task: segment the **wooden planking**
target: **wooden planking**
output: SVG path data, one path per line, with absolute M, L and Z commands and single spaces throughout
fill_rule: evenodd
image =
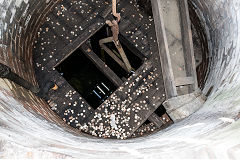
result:
M 72 47 L 67 47 L 68 44 L 73 42 L 80 41 L 84 41 L 89 38 L 88 33 L 89 32 L 91 37 L 95 32 L 94 31 L 98 29 L 95 25 L 97 24 L 99 26 L 104 24 L 106 22 L 98 15 L 103 12 L 109 7 L 110 3 L 106 2 L 93 1 L 89 2 L 89 1 L 84 0 L 80 2 L 74 1 L 70 3 L 64 2 L 59 3 L 48 16 L 48 17 L 45 23 L 49 26 L 44 27 L 44 31 L 47 27 L 48 32 L 45 35 L 41 34 L 37 41 L 40 42 L 42 38 L 44 38 L 43 42 L 49 41 L 45 40 L 46 36 L 51 42 L 47 45 L 40 43 L 38 48 L 41 48 L 41 46 L 47 47 L 54 44 L 50 50 L 46 49 L 45 48 L 46 54 L 53 54 L 62 50 L 65 49 L 63 52 L 69 52 L 73 51 L 68 49 Z M 58 56 L 61 54 L 57 53 L 57 56 L 52 55 L 50 60 L 47 55 L 43 58 L 35 61 L 38 63 L 47 68 L 54 67 L 62 59 L 60 58 L 65 58 L 64 55 Z M 77 39 L 77 37 L 85 37 L 82 39 Z M 52 38 L 55 37 L 56 39 Z M 38 52 L 40 51 L 35 51 Z
M 48 59 L 49 60 L 45 62 L 44 65 L 47 68 L 52 68 L 58 65 L 59 64 L 69 56 L 83 43 L 99 30 L 103 25 L 103 20 L 101 19 L 97 19 L 96 22 L 89 26 L 90 30 L 86 29 L 78 35 L 78 36 L 75 40 L 70 43 L 70 42 L 66 45 L 62 45 L 62 47 L 58 47 L 60 48 L 58 50 L 54 49 L 56 54 L 53 55 L 52 58 Z M 57 45 L 57 46 L 61 46 L 62 42 L 60 40 Z
M 183 45 L 184 49 L 186 66 L 187 76 L 190 76 L 194 78 L 194 84 L 190 86 L 190 93 L 198 89 L 197 75 L 196 72 L 195 68 L 196 68 L 195 62 L 193 45 L 192 36 L 191 25 L 189 13 L 187 0 L 178 0 L 179 4 L 181 20 L 181 24 L 183 39 Z
M 45 65 L 48 61 L 50 59 L 56 54 L 56 51 L 62 48 L 65 44 L 66 43 L 62 43 L 61 38 L 57 36 L 57 35 L 54 31 L 54 29 L 50 27 L 48 23 L 44 23 L 41 27 L 40 29 L 39 36 L 37 39 L 37 42 L 34 47 L 33 52 L 33 59 L 35 63 L 35 66 L 41 70 L 41 67 L 44 67 Z M 61 44 L 58 43 L 61 42 Z M 57 45 L 58 44 L 60 45 Z
M 70 52 L 75 48 L 81 43 L 81 44 L 91 36 L 99 29 L 101 28 L 104 23 L 104 19 L 98 16 L 98 13 L 101 13 L 107 6 L 105 2 L 101 2 L 93 1 L 91 2 L 82 0 L 81 3 L 72 0 L 70 7 L 68 2 L 67 4 L 65 1 L 60 3 L 48 16 L 45 23 L 41 26 L 41 30 L 37 39 L 37 43 L 35 44 L 34 55 L 34 59 L 36 71 L 36 76 L 38 80 L 39 85 L 44 86 L 46 82 L 51 80 L 55 82 L 60 88 L 56 91 L 51 90 L 48 94 L 49 104 L 54 111 L 59 114 L 59 116 L 63 118 L 64 116 L 63 114 L 65 110 L 72 109 L 80 115 L 77 119 L 82 122 L 85 122 L 85 118 L 89 117 L 93 112 L 93 110 L 87 103 L 71 86 L 53 67 L 61 60 Z M 85 12 L 78 13 L 80 7 L 84 2 L 86 7 L 81 7 Z M 65 118 L 66 122 L 71 120 Z M 75 34 L 71 34 L 73 30 Z M 72 40 L 73 44 L 69 41 Z M 68 117 L 71 118 L 70 114 Z M 93 4 L 97 3 L 98 5 Z M 59 24 L 55 23 L 59 22 Z M 66 8 L 67 10 L 63 9 Z M 65 29 L 64 31 L 63 26 Z
M 151 65 L 145 63 L 145 67 L 144 65 L 131 77 L 116 91 L 97 109 L 88 124 L 88 132 L 93 135 L 101 137 L 110 138 L 115 138 L 124 139 L 131 136 L 147 119 L 158 107 L 166 98 L 161 96 L 164 92 L 164 88 L 163 84 L 162 87 L 157 89 L 158 85 L 155 82 L 156 76 L 156 72 L 153 71 Z M 115 117 L 118 125 L 114 127 L 113 122 L 110 121 Z M 103 126 L 100 128 L 96 127 L 98 126 Z M 142 75 L 144 72 L 145 76 Z
M 56 71 L 52 71 L 52 75 L 49 80 L 51 80 L 54 82 L 58 85 L 58 90 L 54 91 L 53 90 L 48 92 L 51 101 L 58 105 L 56 106 L 57 110 L 57 114 L 61 114 L 67 106 L 70 106 L 75 105 L 77 108 L 77 106 L 83 110 L 85 110 L 84 112 L 85 117 L 84 118 L 89 116 L 89 115 L 93 113 L 93 108 L 89 106 L 89 105 L 81 96 L 78 92 L 76 92 L 72 86 Z
M 88 47 L 86 43 L 84 44 L 80 47 L 83 52 L 97 67 L 116 87 L 119 87 L 123 82 L 123 81 L 102 61 L 92 50 Z
M 148 53 L 147 53 L 150 60 L 150 61 L 154 63 L 153 65 L 156 67 L 155 70 L 158 70 L 158 74 L 160 75 L 156 80 L 156 81 L 160 86 L 163 85 L 162 73 L 161 64 L 158 53 L 158 48 L 156 40 L 156 35 L 155 31 L 154 24 L 152 17 L 149 16 L 147 19 L 149 20 L 147 24 L 148 25 L 141 26 L 135 34 L 137 35 L 137 36 L 141 34 L 145 36 L 142 36 L 147 38 L 146 41 L 149 45 L 150 49 Z M 157 126 L 161 126 L 162 125 L 160 121 L 156 121 L 162 118 L 157 115 L 157 114 L 154 113 L 148 117 L 148 120 L 155 123 L 155 128 L 157 124 Z M 161 96 L 164 98 L 165 98 L 165 94 L 164 92 Z M 142 13 L 143 15 L 145 14 L 143 13 Z M 137 130 L 136 132 L 138 132 Z M 163 89 L 164 91 L 164 88 Z
M 119 35 L 119 39 L 121 43 L 122 44 L 126 46 L 127 46 L 127 47 L 131 52 L 142 60 L 143 61 L 146 57 L 147 59 L 147 56 L 151 55 L 149 54 L 150 50 L 145 52 L 144 53 L 144 54 L 139 51 L 135 46 L 132 45 L 134 44 L 129 43 L 128 39 L 121 35 Z
M 84 19 L 78 14 L 74 14 L 74 13 L 64 9 L 62 9 L 62 5 L 60 2 L 59 6 L 54 9 L 52 13 L 48 14 L 46 21 L 42 27 L 41 25 L 41 30 L 36 47 L 39 50 L 35 50 L 36 54 L 34 55 L 39 55 L 39 51 L 45 55 L 38 59 L 33 59 L 39 64 L 47 68 L 53 67 L 59 59 L 60 58 L 58 52 L 60 50 L 73 41 L 79 36 L 83 35 L 91 23 L 92 24 L 96 18 L 92 18 L 92 20 L 88 19 Z M 52 66 L 48 67 L 47 66 L 50 60 Z M 73 5 L 72 8 L 76 8 L 76 5 Z M 43 48 L 45 49 L 41 51 L 42 47 Z M 58 9 L 60 10 L 58 13 Z
M 110 80 L 118 87 L 124 82 L 118 77 L 117 76 L 111 69 L 107 67 L 105 63 L 94 53 L 93 52 L 87 45 L 83 44 L 81 47 L 81 48 L 84 52 L 87 57 L 108 77 L 109 81 Z M 150 115 L 148 119 L 151 121 L 159 128 L 163 125 L 163 122 L 162 122 L 160 117 L 154 113 L 151 115 Z
M 132 128 L 132 130 L 129 130 L 130 134 L 128 135 L 131 135 L 145 122 L 164 101 L 165 100 L 164 98 L 159 96 L 160 94 L 161 96 L 161 92 L 155 90 L 156 87 L 158 87 L 154 85 L 154 82 L 151 86 L 150 84 L 148 90 L 146 90 L 146 93 L 141 95 L 130 107 L 133 108 L 139 105 L 143 108 L 137 113 L 133 111 L 134 112 L 130 114 L 135 115 L 131 117 L 133 118 L 134 116 L 134 120 L 130 121 L 130 128 Z M 138 121 L 134 121 L 136 120 L 135 118 L 136 114 L 139 118 Z M 142 102 L 146 101 L 146 104 L 141 104 L 141 100 Z M 145 97 L 148 96 L 148 98 Z
M 149 72 L 153 71 L 152 70 L 151 62 L 145 62 L 129 79 L 128 77 L 128 81 L 121 85 L 101 106 L 97 107 L 99 108 L 95 111 L 95 115 L 98 114 L 104 113 L 105 111 L 105 109 L 110 110 L 111 110 L 112 107 L 109 108 L 109 104 L 114 107 L 117 107 L 116 104 L 119 103 L 119 105 L 124 105 L 124 107 L 131 105 L 132 101 L 134 101 L 139 97 L 140 93 L 136 93 L 138 89 L 140 91 L 139 87 L 145 84 L 148 76 Z M 89 119 L 93 119 L 90 121 L 95 121 L 97 120 L 93 118 L 95 117 L 93 117 Z M 92 125 L 98 125 L 96 124 L 91 124 L 90 127 L 91 129 Z M 141 74 L 144 73 L 143 75 Z
M 145 32 L 138 29 L 140 25 L 130 24 L 132 25 L 127 26 L 127 28 L 123 29 L 123 26 L 122 28 L 120 23 L 120 32 L 122 36 L 128 38 L 128 43 L 139 51 L 137 52 L 140 53 L 144 56 L 142 57 L 149 57 L 149 52 L 148 52 L 150 48 L 149 49 L 149 44 L 148 44 L 145 36 L 143 32 Z M 133 21 L 132 19 L 131 22 Z M 124 45 L 124 40 L 123 43 Z M 131 49 L 130 47 L 129 49 Z M 121 38 L 120 39 L 121 41 Z
M 84 123 L 89 116 L 94 112 L 93 108 L 86 102 L 84 98 L 82 98 L 80 94 L 74 90 L 70 84 L 55 70 L 51 70 L 53 71 L 44 71 L 46 77 L 38 78 L 39 85 L 43 87 L 45 83 L 51 81 L 57 84 L 58 88 L 56 91 L 52 90 L 51 90 L 47 93 L 47 97 L 49 105 L 50 105 L 52 110 L 54 111 L 62 118 L 64 117 L 63 114 L 65 110 L 72 109 L 75 111 L 77 118 L 78 116 L 79 124 L 80 124 Z M 68 120 L 65 116 L 65 120 L 68 121 Z M 44 73 L 40 75 L 44 76 Z
M 117 94 L 121 95 L 123 99 L 125 99 L 133 94 L 133 90 L 134 92 L 139 86 L 140 85 L 146 81 L 147 77 L 150 74 L 147 72 L 153 72 L 154 69 L 152 65 L 152 62 L 148 61 L 145 61 L 140 68 L 138 68 L 136 72 L 130 77 L 128 78 L 126 82 L 124 82 L 124 87 L 122 86 L 116 91 L 116 95 Z M 137 96 L 136 94 L 135 96 Z
M 52 31 L 61 41 L 58 41 L 58 43 L 60 42 L 62 45 L 63 46 L 67 45 L 69 43 L 73 36 L 70 34 L 69 33 L 71 32 L 71 28 L 70 28 L 66 25 L 68 22 L 68 21 L 61 17 L 53 14 L 54 13 L 50 13 L 47 17 L 47 22 L 46 22 L 53 31 Z M 70 36 L 72 37 L 69 37 Z
M 158 120 L 151 120 L 155 122 L 153 124 L 153 122 L 148 124 L 144 124 L 135 131 L 134 134 L 132 134 L 131 138 L 135 138 L 150 135 L 148 134 L 156 133 L 156 132 L 161 130 L 167 127 L 173 123 L 173 122 L 167 114 L 165 114 L 160 117 L 159 118 L 156 114 L 156 119 Z M 155 115 L 155 113 L 154 113 L 151 115 Z M 155 124 L 156 123 L 158 124 Z
M 62 49 L 58 51 L 58 61 L 56 63 L 51 64 L 51 65 L 52 67 L 56 66 L 66 59 L 69 56 L 79 47 L 88 39 L 94 34 L 103 26 L 104 22 L 104 20 L 100 18 L 96 18 L 96 19 L 95 23 L 94 23 L 87 28 L 83 33 L 78 36 L 78 38 L 71 43 L 70 43 Z M 55 65 L 53 66 L 52 66 L 53 64 Z M 50 67 L 49 65 L 48 67 Z
M 161 1 L 151 0 L 153 13 L 154 19 L 155 27 L 157 38 L 158 47 L 159 51 L 159 55 L 162 67 L 162 71 L 163 77 L 166 93 L 167 98 L 175 97 L 177 96 L 177 92 L 173 74 L 171 61 L 169 53 L 167 41 L 164 24 L 162 15 L 161 11 L 160 2 Z
M 132 134 L 131 138 L 136 138 L 146 136 L 153 133 L 157 131 L 159 129 L 152 123 L 148 124 L 144 124 Z
M 159 84 L 163 83 L 162 79 L 161 66 L 159 59 L 155 59 L 159 57 L 157 56 L 155 57 L 157 49 L 156 39 L 154 27 L 154 22 L 152 17 L 148 16 L 144 13 L 139 10 L 136 5 L 129 4 L 129 1 L 126 5 L 123 0 L 121 3 L 120 1 L 121 14 L 122 18 L 119 26 L 120 28 L 121 35 L 119 37 L 123 44 L 129 45 L 132 46 L 133 50 L 132 50 L 134 53 L 139 52 L 142 56 L 136 55 L 144 59 L 145 60 L 147 59 L 151 60 L 152 64 L 153 64 L 154 70 L 158 70 L 159 74 Z M 140 49 L 144 43 L 145 48 L 149 48 L 145 52 Z M 136 45 L 139 46 L 139 47 L 136 47 Z M 135 11 L 137 10 L 138 12 Z
M 121 1 L 119 5 L 119 6 L 121 9 L 120 11 L 122 18 L 119 25 L 121 35 L 120 37 L 120 41 L 122 36 L 123 37 L 129 40 L 127 46 L 132 46 L 139 51 L 136 54 L 136 55 L 140 53 L 144 57 L 149 57 L 149 49 L 150 51 L 149 45 L 147 41 L 147 34 L 146 36 L 147 31 L 145 28 L 141 28 L 143 25 L 151 23 L 149 20 L 148 16 L 140 11 L 136 6 L 129 4 L 129 2 L 123 1 Z M 121 42 L 124 43 L 125 41 Z M 138 10 L 138 12 L 135 11 Z M 128 48 L 131 49 L 131 48 L 132 47 Z M 136 53 L 134 52 L 133 52 L 134 54 Z
M 145 98 L 152 94 L 156 94 L 161 100 L 165 99 L 164 94 L 165 93 L 163 87 L 160 92 L 156 90 L 160 87 L 156 86 L 162 84 L 161 80 L 162 78 L 159 72 L 162 68 L 159 68 L 158 62 L 153 61 L 153 64 L 149 66 L 144 65 L 137 70 L 135 74 L 129 78 L 127 82 L 121 85 L 119 89 L 115 92 L 116 97 L 112 96 L 111 103 L 116 101 L 117 98 L 120 104 L 125 105 L 130 107 L 133 103 L 136 105 L 142 102 L 140 97 L 145 95 Z M 67 57 L 77 48 L 81 45 L 100 28 L 105 24 L 105 20 L 98 16 L 96 16 L 92 22 L 86 23 L 86 26 L 81 34 L 78 34 L 78 40 L 76 39 L 66 46 L 62 46 L 61 45 L 62 49 L 57 49 L 56 53 L 52 59 L 46 61 L 47 63 L 43 66 L 47 68 L 38 75 L 41 76 L 44 74 L 50 75 L 54 77 L 54 81 L 60 86 L 60 90 L 59 94 L 57 95 L 59 99 L 63 96 L 61 89 L 61 87 L 66 86 L 65 82 L 61 80 L 57 80 L 58 78 L 60 79 L 57 75 L 53 75 L 52 72 L 46 71 L 49 70 L 51 71 L 53 67 L 57 65 Z M 137 48 L 138 53 L 143 55 L 142 58 L 150 57 L 150 46 L 146 38 L 147 38 L 148 27 L 141 28 L 142 23 L 149 23 L 150 26 L 152 22 L 149 22 L 148 17 L 140 18 L 143 16 L 140 14 L 136 16 L 131 25 L 133 27 L 129 28 L 130 27 L 126 25 L 122 28 L 121 32 L 129 32 L 122 37 L 127 38 L 127 42 L 128 40 L 132 46 Z M 138 124 L 134 130 L 138 128 L 158 106 L 158 104 L 148 111 L 149 107 L 153 105 L 154 100 L 146 100 L 149 106 L 145 106 L 148 110 L 142 111 L 141 115 L 144 118 Z M 98 118 L 91 118 L 90 121 L 84 120 L 91 128 L 91 124 L 88 123 L 93 123 L 94 127 L 101 127 L 101 124 L 96 122 Z M 80 125 L 76 126 L 75 119 L 74 120 L 74 124 L 70 124 L 73 122 L 69 122 L 73 119 L 67 119 L 65 118 L 66 122 L 75 127 L 82 129 Z M 128 5 L 124 6 L 131 10 L 131 16 L 133 15 L 135 11 L 132 7 L 128 7 L 129 3 L 125 1 L 123 2 Z M 74 109 L 75 106 L 72 106 L 72 102 L 70 106 L 66 106 L 66 109 Z M 147 90 L 141 89 L 140 87 L 145 87 L 150 85 L 151 89 L 147 88 Z M 64 105 L 60 112 L 66 111 Z M 71 31 L 70 26 L 72 25 L 65 25 L 68 27 L 68 31 Z M 68 10 L 71 10 L 73 14 L 74 12 L 73 6 Z M 132 20 L 131 17 L 126 16 L 127 20 Z M 62 90 L 72 90 L 67 87 Z M 101 113 L 96 111 L 92 117 L 96 116 L 95 113 Z M 142 90 L 145 93 L 137 93 Z M 128 102 L 124 101 L 128 98 L 129 100 Z M 100 23 L 100 27 L 96 25 Z M 101 131 L 100 131 L 98 135 L 101 135 Z M 67 22 L 65 18 L 64 23 Z M 74 101 L 75 99 L 73 96 L 72 98 Z M 113 106 L 118 104 L 116 102 Z M 68 18 L 67 14 L 64 15 Z M 108 121 L 109 117 L 105 120 Z M 128 133 L 132 134 L 132 131 Z M 94 135 L 93 131 L 91 134 Z M 156 96 L 151 96 L 151 98 Z M 107 108 L 108 108 L 108 106 L 104 106 Z M 92 122 L 93 119 L 95 122 Z M 82 21 L 86 21 L 85 19 Z M 90 34 L 86 32 L 90 32 Z M 146 113 L 148 113 L 146 117 Z M 102 107 L 103 105 L 99 106 Z M 134 126 L 135 124 L 131 125 Z M 120 10 L 123 11 L 123 9 Z M 93 31 L 95 32 L 91 33 Z M 54 100 L 57 101 L 57 99 Z

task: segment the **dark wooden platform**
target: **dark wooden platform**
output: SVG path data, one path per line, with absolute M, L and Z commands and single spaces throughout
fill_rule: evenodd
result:
M 145 124 L 144 124 L 140 127 L 133 133 L 131 138 L 136 138 L 146 136 L 157 132 L 163 129 L 165 129 L 165 128 L 173 123 L 167 114 L 162 115 L 161 117 L 157 116 L 158 117 L 153 116 L 151 116 L 156 118 L 158 122 L 157 125 L 153 123 Z M 162 124 L 160 127 L 159 124 Z
M 98 137 L 124 139 L 128 138 L 137 133 L 141 133 L 141 127 L 148 118 L 153 129 L 150 132 L 167 124 L 160 122 L 158 115 L 154 113 L 159 106 L 165 101 L 165 91 L 162 74 L 161 64 L 159 58 L 153 19 L 140 10 L 134 1 L 119 1 L 118 9 L 122 17 L 120 24 L 120 39 L 135 55 L 144 60 L 143 65 L 130 77 L 125 82 L 121 79 L 93 52 L 91 48 L 86 42 L 96 32 L 105 25 L 105 21 L 112 18 L 110 12 L 111 10 L 110 1 L 91 1 L 84 0 L 80 1 L 63 1 L 59 3 L 47 17 L 45 23 L 41 26 L 35 46 L 33 59 L 35 64 L 36 76 L 40 87 L 44 86 L 46 82 L 53 81 L 58 85 L 59 89 L 55 91 L 51 90 L 47 95 L 48 102 L 52 109 L 67 123 L 73 127 L 78 128 L 82 131 Z M 77 91 L 56 71 L 55 67 L 67 58 L 75 49 L 80 48 L 84 53 L 103 73 L 118 89 L 95 110 L 91 107 Z

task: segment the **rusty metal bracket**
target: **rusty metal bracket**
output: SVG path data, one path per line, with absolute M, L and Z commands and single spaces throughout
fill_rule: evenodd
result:
M 130 63 L 122 47 L 118 38 L 119 32 L 119 27 L 118 22 L 120 21 L 121 17 L 119 13 L 117 13 L 116 8 L 116 0 L 112 0 L 112 9 L 113 17 L 114 15 L 117 19 L 116 21 L 115 19 L 111 21 L 109 20 L 106 21 L 106 25 L 107 24 L 111 27 L 112 35 L 114 36 L 106 38 L 100 40 L 99 43 L 100 47 L 108 53 L 121 67 L 129 73 L 131 72 L 132 68 Z M 113 41 L 117 49 L 121 56 L 122 60 L 121 60 L 103 43 L 108 43 Z M 123 60 L 123 64 L 122 62 Z

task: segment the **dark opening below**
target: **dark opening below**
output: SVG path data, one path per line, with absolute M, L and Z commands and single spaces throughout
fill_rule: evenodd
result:
M 154 113 L 158 115 L 160 117 L 162 117 L 166 112 L 166 110 L 162 104 L 155 110 L 155 112 Z M 146 120 L 144 123 L 145 125 L 151 123 L 149 120 Z
M 101 48 L 99 44 L 99 40 L 112 36 L 111 30 L 110 27 L 106 26 L 103 26 L 98 32 L 93 35 L 90 39 L 91 46 L 95 54 L 97 54 L 108 66 L 110 68 L 119 76 L 117 77 L 123 78 L 121 79 L 127 78 L 131 75 L 128 73 L 115 62 L 104 50 L 101 50 Z M 121 44 L 128 59 L 133 69 L 132 70 L 132 71 L 136 71 L 142 64 L 144 62 L 126 46 L 121 42 L 121 39 L 119 39 Z M 111 43 L 104 44 L 108 47 L 113 51 L 115 51 L 115 53 L 119 53 L 118 52 L 113 42 L 109 42 Z M 120 38 L 120 35 L 119 36 Z
M 59 65 L 56 68 L 58 72 L 62 75 L 75 90 L 80 93 L 81 96 L 95 109 L 106 99 L 110 96 L 109 95 L 116 90 L 116 88 L 102 73 L 84 54 L 80 49 L 78 49 Z
M 111 81 L 88 59 L 80 49 L 78 49 L 59 65 L 56 68 L 58 72 L 62 75 L 75 90 L 80 93 L 83 98 L 95 109 L 103 102 L 117 89 Z M 123 80 L 129 77 L 131 74 L 127 72 L 116 63 L 105 51 L 100 48 L 99 44 L 99 40 L 111 36 L 110 28 L 106 26 L 101 29 L 94 35 L 90 38 L 91 46 L 95 54 L 99 56 L 115 73 L 118 76 Z M 128 59 L 134 71 L 138 69 L 142 64 L 142 60 L 133 53 L 124 45 L 122 45 Z M 107 46 L 113 51 L 118 52 L 116 48 L 113 43 L 108 43 Z

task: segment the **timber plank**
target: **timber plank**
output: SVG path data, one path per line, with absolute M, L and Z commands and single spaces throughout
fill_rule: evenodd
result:
M 81 49 L 84 53 L 98 68 L 115 86 L 119 87 L 123 82 L 109 67 L 90 49 L 86 44 L 83 44 L 81 47 Z
M 159 51 L 159 55 L 162 66 L 162 72 L 165 86 L 167 98 L 169 98 L 177 96 L 177 92 L 176 87 L 174 82 L 174 78 L 172 69 L 171 65 L 172 66 L 170 57 L 169 52 L 167 41 L 163 19 L 160 5 L 161 5 L 160 1 L 151 0 L 154 18 L 155 27 L 157 38 L 158 47 Z
M 155 124 L 155 126 L 157 126 L 159 128 L 164 124 L 161 119 L 157 114 L 153 113 L 152 115 L 148 117 L 148 120 Z
M 187 0 L 180 0 L 179 3 L 180 12 L 181 20 L 182 35 L 184 35 L 183 38 L 183 45 L 185 56 L 186 68 L 187 76 L 190 77 L 190 76 L 193 77 L 194 81 L 195 82 L 191 85 L 190 86 L 190 93 L 191 93 L 198 89 L 198 84 L 197 80 L 196 67 L 194 55 L 193 43 L 192 38 L 191 24 L 190 19 Z
M 104 23 L 103 24 L 103 19 L 98 18 L 96 21 L 96 22 L 89 26 L 89 29 L 85 30 L 84 31 L 84 32 L 77 37 L 72 43 L 70 43 L 64 47 L 60 50 L 59 50 L 57 55 L 53 58 L 55 58 L 54 60 L 50 60 L 46 66 L 47 68 L 51 68 L 56 66 L 66 59 L 69 56 L 79 47 L 88 39 L 94 34 L 102 27 Z

